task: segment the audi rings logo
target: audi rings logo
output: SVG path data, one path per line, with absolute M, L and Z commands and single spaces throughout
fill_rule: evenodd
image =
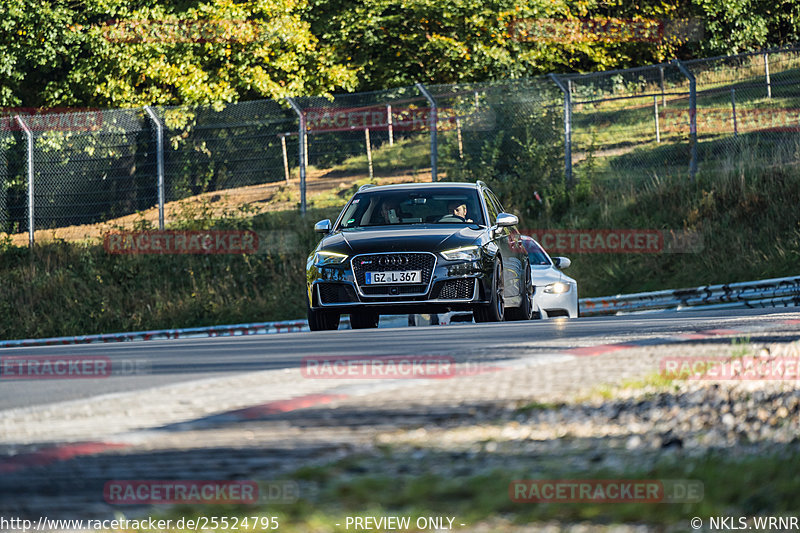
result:
M 407 256 L 386 255 L 379 257 L 377 261 L 380 266 L 403 266 L 408 264 L 409 260 Z

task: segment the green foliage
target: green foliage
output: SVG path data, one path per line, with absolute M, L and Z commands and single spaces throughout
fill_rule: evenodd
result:
M 484 105 L 491 106 L 497 124 L 503 126 L 487 131 L 464 132 L 463 160 L 459 155 L 453 142 L 444 146 L 444 157 L 454 167 L 447 172 L 451 180 L 485 181 L 498 196 L 506 209 L 529 221 L 538 216 L 545 208 L 534 198 L 535 191 L 547 197 L 566 198 L 567 193 L 563 173 L 563 137 L 559 114 L 536 103 L 527 102 L 513 94 L 492 97 Z
M 207 205 L 200 205 L 183 210 L 173 227 L 177 229 L 252 229 L 258 233 L 261 246 L 255 255 L 110 255 L 99 244 L 56 242 L 36 246 L 33 250 L 11 245 L 7 237 L 0 241 L 0 273 L 4 289 L 0 297 L 0 311 L 6 318 L 0 325 L 0 339 L 25 338 L 195 326 L 275 320 L 305 315 L 304 291 L 306 255 L 318 242 L 310 221 L 333 216 L 332 209 L 312 210 L 306 219 L 295 212 L 273 213 L 252 217 L 246 212 L 228 212 L 221 219 L 212 215 Z M 135 225 L 137 230 L 150 230 L 152 225 L 143 220 Z
M 800 41 L 800 4 L 793 0 L 693 0 L 692 5 L 695 12 L 704 19 L 706 39 L 689 47 L 688 52 L 702 56 L 709 55 L 727 55 L 756 49 L 780 46 Z
M 641 2 L 585 0 L 533 0 L 521 3 L 510 0 L 370 0 L 361 3 L 338 0 L 261 0 L 245 3 L 217 0 L 188 3 L 159 3 L 152 0 L 7 0 L 0 4 L 0 106 L 68 106 L 123 107 L 151 104 L 209 104 L 217 107 L 235 101 L 357 89 L 368 90 L 407 85 L 417 82 L 445 83 L 521 77 L 550 72 L 602 70 L 642 65 L 678 57 L 732 53 L 800 41 L 800 3 L 789 0 L 647 0 Z M 617 42 L 601 39 L 520 38 L 516 30 L 539 19 L 601 19 L 610 17 L 622 20 L 700 19 L 705 29 L 702 42 L 667 39 L 660 42 Z
M 81 3 L 58 1 L 13 0 L 0 6 L 0 81 L 0 105 L 129 107 L 150 104 L 204 104 L 221 106 L 228 102 L 258 98 L 327 93 L 336 89 L 351 89 L 355 81 L 355 72 L 333 60 L 330 48 L 317 40 L 302 17 L 308 6 L 303 0 L 258 1 L 245 4 L 222 0 L 183 4 L 162 4 L 146 0 L 85 0 Z

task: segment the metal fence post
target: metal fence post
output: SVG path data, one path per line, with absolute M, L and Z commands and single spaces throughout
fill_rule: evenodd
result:
M 662 101 L 662 107 L 666 107 L 665 91 L 664 76 L 664 69 L 663 65 L 659 65 L 660 79 L 660 85 Z
M 437 115 L 437 106 L 433 97 L 422 84 L 418 82 L 415 85 L 418 89 L 428 101 L 431 109 L 429 114 L 431 147 L 431 166 L 432 182 L 437 182 L 437 177 L 438 149 L 437 129 L 438 120 Z
M 20 126 L 23 130 L 27 138 L 27 163 L 28 185 L 28 207 L 29 245 L 32 249 L 34 245 L 34 233 L 35 229 L 34 222 L 34 161 L 33 157 L 34 143 L 33 134 L 31 130 L 20 115 L 16 115 L 16 119 Z
M 570 91 L 556 75 L 551 73 L 550 77 L 557 85 L 564 95 L 564 124 L 565 146 L 565 177 L 570 186 L 573 180 L 572 157 L 572 144 L 571 139 L 572 135 L 571 118 L 572 111 Z
M 298 116 L 299 120 L 299 152 L 300 174 L 300 190 L 301 198 L 300 209 L 301 215 L 305 215 L 306 211 L 306 156 L 305 151 L 306 127 L 304 114 L 300 108 L 291 97 L 286 97 L 287 100 Z
M 165 227 L 165 217 L 164 213 L 165 207 L 164 151 L 163 144 L 163 125 L 154 110 L 149 106 L 144 106 L 144 109 L 156 127 L 156 142 L 157 174 L 158 204 L 159 229 L 163 231 Z
M 697 172 L 697 129 L 696 114 L 697 110 L 696 93 L 696 79 L 692 72 L 679 60 L 676 59 L 672 61 L 689 80 L 690 90 L 690 144 L 691 142 L 690 177 L 693 182 Z
M 283 133 L 279 135 L 281 141 L 282 151 L 284 170 L 285 180 L 287 184 L 290 182 L 290 174 L 288 160 L 288 156 L 286 142 L 286 135 L 287 134 Z
M 387 114 L 388 134 L 389 142 L 389 146 L 393 146 L 394 143 L 393 126 L 392 108 L 391 104 L 386 104 Z
M 366 152 L 368 164 L 369 179 L 373 179 L 374 175 L 373 168 L 373 164 L 371 146 L 370 136 L 370 132 L 369 128 L 365 128 L 365 138 Z
M 771 89 L 770 74 L 769 67 L 768 52 L 764 52 L 763 56 L 764 60 L 764 65 L 766 82 L 767 96 L 768 99 L 771 99 Z
M 309 166 L 309 158 L 308 137 L 308 133 L 304 132 L 303 138 L 304 152 L 304 158 L 306 170 Z
M 460 117 L 456 117 L 457 138 L 459 153 L 459 158 L 463 161 L 463 144 L 462 139 L 461 122 Z
M 654 115 L 655 125 L 656 139 L 657 143 L 661 143 L 660 134 L 659 116 L 658 111 L 658 103 L 657 96 L 653 95 L 654 109 Z
M 734 132 L 734 136 L 738 138 L 738 128 L 736 111 L 735 98 L 735 89 L 731 87 L 731 96 L 732 112 L 732 116 Z

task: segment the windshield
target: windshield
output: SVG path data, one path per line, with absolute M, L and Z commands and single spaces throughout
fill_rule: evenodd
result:
M 339 229 L 394 225 L 431 224 L 446 224 L 485 225 L 477 190 L 464 188 L 433 187 L 422 189 L 372 191 L 368 190 L 357 194 L 347 208 L 341 220 Z
M 523 241 L 523 245 L 528 254 L 529 260 L 531 265 L 540 266 L 544 266 L 551 265 L 551 261 L 538 243 L 532 239 L 525 238 Z

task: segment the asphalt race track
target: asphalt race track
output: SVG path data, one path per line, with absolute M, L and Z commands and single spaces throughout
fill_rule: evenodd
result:
M 797 308 L 649 313 L 636 315 L 492 324 L 386 328 L 99 344 L 0 349 L 3 374 L 0 378 L 0 516 L 82 519 L 114 517 L 119 512 L 145 517 L 156 510 L 145 505 L 126 505 L 108 500 L 103 489 L 112 480 L 293 480 L 299 469 L 330 464 L 369 451 L 382 458 L 382 443 L 418 437 L 417 431 L 473 432 L 477 443 L 486 442 L 487 420 L 505 419 L 510 425 L 502 431 L 515 431 L 518 406 L 546 400 L 548 394 L 570 401 L 598 387 L 651 375 L 669 358 L 732 353 L 743 346 L 796 347 L 800 334 L 800 312 Z M 423 356 L 448 356 L 450 375 L 412 379 L 366 373 L 363 377 L 309 375 L 304 357 L 401 356 L 417 361 Z M 70 361 L 84 356 L 109 365 L 112 374 L 72 377 L 14 375 L 14 361 Z M 381 462 L 378 471 L 404 470 L 414 463 L 401 453 L 395 462 Z M 514 439 L 520 446 L 560 446 L 558 438 Z M 301 492 L 313 499 L 319 486 L 305 484 Z M 614 419 L 591 427 L 602 436 Z M 592 417 L 614 411 L 602 406 L 593 411 Z M 597 439 L 577 439 L 593 450 Z M 513 460 L 525 463 L 527 451 Z M 547 423 L 537 431 L 554 429 Z
M 184 382 L 258 371 L 299 367 L 303 357 L 322 356 L 448 355 L 460 362 L 502 359 L 518 345 L 544 350 L 562 351 L 566 348 L 625 342 L 697 331 L 749 326 L 772 315 L 789 312 L 800 318 L 800 310 L 789 309 L 769 309 L 647 313 L 612 317 L 581 318 L 576 320 L 557 319 L 519 323 L 473 324 L 409 328 L 382 328 L 374 330 L 342 330 L 330 332 L 308 332 L 232 337 L 1 349 L 0 357 L 17 356 L 73 357 L 78 356 L 108 357 L 112 364 L 129 364 L 145 370 L 137 375 L 84 380 L 10 380 L 0 378 L 0 410 L 71 401 L 107 394 L 134 391 Z

